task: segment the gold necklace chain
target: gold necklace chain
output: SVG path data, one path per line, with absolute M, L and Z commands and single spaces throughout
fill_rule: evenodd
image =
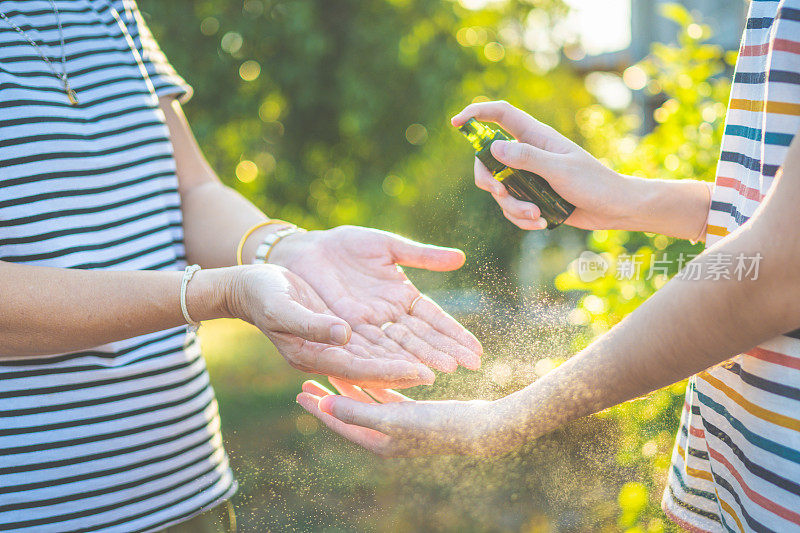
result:
M 50 59 L 44 54 L 36 42 L 23 30 L 15 23 L 2 11 L 0 11 L 0 17 L 5 21 L 17 32 L 28 41 L 40 56 L 50 69 L 54 76 L 61 81 L 65 93 L 71 105 L 78 105 L 77 93 L 71 88 L 68 77 L 66 66 L 65 44 L 63 30 L 59 12 L 54 0 L 49 0 L 55 15 L 59 32 L 61 51 L 61 57 L 62 73 L 58 73 Z

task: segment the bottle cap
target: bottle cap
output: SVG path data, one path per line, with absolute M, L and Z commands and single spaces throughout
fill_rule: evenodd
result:
M 510 140 L 505 134 L 477 121 L 472 117 L 458 129 L 473 143 L 473 146 L 476 150 L 476 156 L 487 168 L 491 172 L 495 174 L 505 169 L 507 166 L 495 159 L 490 150 L 491 144 L 497 140 Z

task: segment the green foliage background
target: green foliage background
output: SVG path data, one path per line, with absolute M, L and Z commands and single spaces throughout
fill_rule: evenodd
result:
M 491 2 L 486 9 L 473 11 L 452 0 L 296 0 L 286 1 L 176 0 L 161 2 L 144 0 L 139 5 L 173 64 L 196 90 L 186 109 L 197 137 L 220 176 L 274 216 L 315 228 L 350 223 L 388 228 L 425 239 L 464 247 L 474 263 L 503 270 L 510 262 L 521 234 L 499 216 L 492 200 L 473 187 L 470 149 L 448 123 L 451 116 L 475 98 L 492 99 L 509 98 L 572 137 L 579 137 L 574 113 L 593 101 L 581 82 L 565 65 L 546 72 L 522 46 L 524 30 L 521 22 L 534 15 L 545 30 L 567 11 L 559 0 Z M 235 168 L 244 159 L 258 166 L 257 179 L 248 183 L 235 179 Z M 261 74 L 253 81 L 244 81 L 240 75 L 243 64 L 256 61 Z M 461 283 L 474 283 L 465 268 Z M 539 39 L 550 40 L 546 30 Z
M 491 199 L 472 185 L 470 149 L 448 124 L 450 116 L 475 99 L 506 99 L 558 129 L 621 172 L 656 178 L 692 177 L 713 180 L 728 91 L 729 54 L 704 42 L 710 31 L 678 6 L 667 7 L 666 15 L 680 24 L 679 47 L 659 45 L 640 66 L 649 79 L 643 92 L 663 103 L 655 110 L 656 129 L 641 137 L 641 115 L 608 111 L 592 98 L 578 73 L 551 53 L 525 49 L 525 21 L 537 23 L 538 40 L 560 45 L 556 27 L 567 11 L 559 0 L 489 2 L 483 9 L 469 10 L 456 1 L 400 0 L 139 0 L 139 5 L 170 60 L 196 91 L 185 109 L 201 145 L 220 176 L 270 214 L 314 229 L 349 223 L 380 227 L 431 242 L 464 248 L 469 258 L 466 267 L 454 275 L 413 275 L 424 291 L 477 289 L 501 304 L 462 318 L 480 335 L 488 351 L 482 371 L 441 377 L 433 389 L 413 392 L 418 397 L 496 396 L 523 386 L 620 320 L 666 281 L 666 276 L 619 281 L 610 275 L 585 285 L 562 263 L 563 273 L 534 288 L 520 287 L 514 273 L 523 233 L 507 223 Z M 253 330 L 225 322 L 204 328 L 205 351 L 220 400 L 226 444 L 242 487 L 235 501 L 243 530 L 378 531 L 674 531 L 658 507 L 685 385 L 680 384 L 574 424 L 494 463 L 457 457 L 381 462 L 333 437 L 292 403 L 301 380 Z M 656 235 L 561 228 L 548 237 L 551 250 L 578 234 L 589 249 L 606 255 L 613 267 L 620 254 L 639 254 L 645 274 L 653 261 L 698 252 L 702 247 Z M 543 320 L 558 305 L 573 306 L 568 320 Z

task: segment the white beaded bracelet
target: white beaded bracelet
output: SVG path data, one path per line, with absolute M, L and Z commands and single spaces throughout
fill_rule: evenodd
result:
M 187 286 L 197 271 L 201 270 L 200 266 L 196 264 L 185 267 L 180 289 L 180 304 L 183 316 L 185 320 L 190 326 L 189 331 L 192 332 L 196 331 L 199 327 L 200 323 L 193 320 L 189 314 L 186 299 Z
M 268 234 L 262 242 L 258 246 L 256 250 L 253 263 L 256 264 L 266 264 L 273 249 L 277 243 L 286 237 L 293 234 L 306 232 L 306 230 L 293 225 L 281 228 L 275 232 Z

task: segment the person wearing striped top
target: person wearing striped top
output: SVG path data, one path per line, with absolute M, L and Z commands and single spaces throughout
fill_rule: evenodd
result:
M 222 443 L 217 406 L 192 323 L 220 317 L 238 317 L 259 326 L 294 368 L 336 376 L 366 386 L 410 386 L 434 381 L 433 369 L 452 372 L 458 365 L 478 368 L 482 349 L 475 338 L 409 282 L 398 264 L 443 271 L 459 268 L 465 259 L 460 251 L 421 244 L 382 231 L 353 227 L 304 232 L 284 222 L 271 220 L 246 200 L 222 184 L 201 155 L 180 108 L 192 91 L 172 69 L 149 32 L 133 0 L 0 0 L 0 473 L 0 530 L 13 532 L 156 531 L 189 521 L 230 498 L 236 487 Z
M 339 396 L 316 382 L 306 382 L 298 401 L 336 432 L 381 454 L 396 455 L 438 452 L 499 454 L 568 422 L 690 376 L 662 507 L 677 524 L 696 532 L 800 531 L 800 329 L 800 230 L 794 221 L 800 194 L 800 88 L 800 0 L 752 0 L 736 68 L 713 194 L 703 182 L 648 180 L 618 175 L 544 124 L 504 102 L 471 104 L 452 120 L 457 127 L 471 117 L 496 122 L 521 142 L 492 144 L 494 157 L 511 167 L 524 168 L 544 176 L 557 192 L 578 207 L 566 223 L 582 228 L 645 231 L 706 242 L 706 250 L 644 304 L 590 346 L 527 388 L 493 402 L 414 402 L 392 391 L 372 395 L 333 378 Z M 509 219 L 525 230 L 544 228 L 537 207 L 511 198 L 482 165 L 476 164 L 476 184 L 492 193 Z

